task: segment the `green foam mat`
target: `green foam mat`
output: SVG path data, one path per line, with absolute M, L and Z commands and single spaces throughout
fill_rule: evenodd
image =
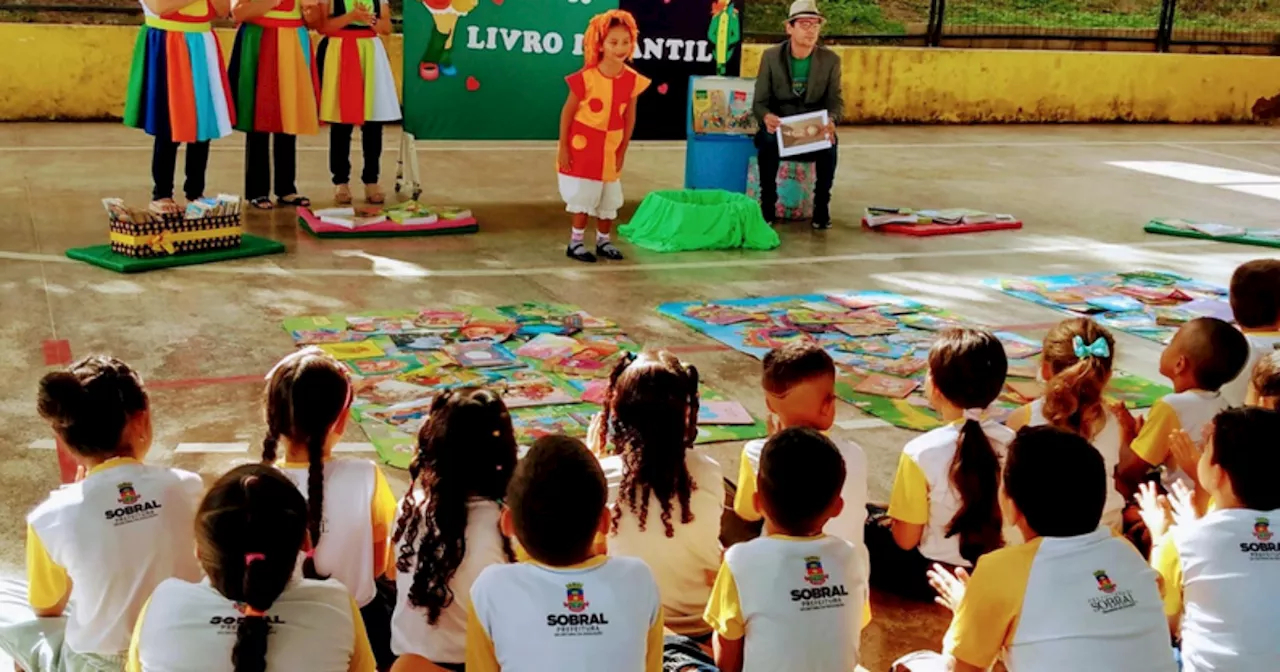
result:
M 1260 236 L 1255 235 L 1248 231 L 1242 236 L 1214 236 L 1198 231 L 1180 228 L 1168 225 L 1157 219 L 1146 224 L 1144 230 L 1149 233 L 1240 244 L 1276 248 L 1280 248 L 1280 238 Z
M 109 244 L 67 249 L 66 255 L 70 258 L 119 273 L 135 273 L 180 266 L 203 264 L 250 257 L 281 253 L 285 252 L 285 245 L 277 241 L 244 233 L 240 247 L 235 248 L 152 258 L 135 258 L 113 252 Z
M 321 239 L 357 239 L 380 238 L 419 237 L 475 233 L 479 231 L 478 223 L 448 228 L 407 230 L 403 231 L 367 231 L 317 232 L 313 230 L 306 219 L 300 216 L 298 222 L 301 228 L 313 237 Z

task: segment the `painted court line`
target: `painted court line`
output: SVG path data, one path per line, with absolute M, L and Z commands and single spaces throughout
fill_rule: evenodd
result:
M 353 453 L 377 452 L 372 443 L 364 442 L 342 442 L 334 445 L 333 452 Z
M 984 257 L 1015 254 L 1031 254 L 1090 253 L 1111 250 L 1152 249 L 1174 249 L 1214 245 L 1212 241 L 1185 240 L 1124 243 L 1079 242 L 1019 247 L 865 253 L 800 257 L 732 259 L 672 262 L 515 268 L 429 269 L 418 267 L 409 262 L 399 262 L 413 269 L 408 271 L 380 271 L 373 269 L 291 269 L 278 266 L 218 264 L 172 268 L 165 272 L 271 276 L 346 277 L 453 278 L 514 277 L 549 275 L 623 274 L 640 272 L 703 269 L 779 267 L 854 262 L 889 262 L 913 259 Z M 49 263 L 81 263 L 64 256 L 0 251 L 0 259 Z
M 173 452 L 186 454 L 201 453 L 237 454 L 249 452 L 249 444 L 246 442 L 227 442 L 223 443 L 179 443 Z
M 52 439 L 38 439 L 28 444 L 28 449 L 37 450 L 56 450 L 56 442 Z
M 883 420 L 876 418 L 864 418 L 855 420 L 839 421 L 834 424 L 840 428 L 849 430 L 881 428 L 894 426 Z

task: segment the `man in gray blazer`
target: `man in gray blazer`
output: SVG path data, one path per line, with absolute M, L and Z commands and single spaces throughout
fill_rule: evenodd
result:
M 755 139 L 761 176 L 762 213 L 770 224 L 776 219 L 777 190 L 776 179 L 780 160 L 776 134 L 782 117 L 823 110 L 829 111 L 830 123 L 826 131 L 830 140 L 836 142 L 835 123 L 840 119 L 843 109 L 841 89 L 841 60 L 835 52 L 818 44 L 821 28 L 825 20 L 817 8 L 815 0 L 797 0 L 791 5 L 786 27 L 789 39 L 766 50 L 763 55 L 755 85 L 754 112 L 762 127 Z M 816 230 L 825 230 L 831 227 L 830 207 L 831 193 L 837 161 L 837 150 L 834 145 L 829 149 L 788 157 L 788 160 L 815 163 L 816 181 L 812 227 Z

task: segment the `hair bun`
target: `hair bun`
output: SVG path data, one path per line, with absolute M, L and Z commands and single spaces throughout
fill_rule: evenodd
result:
M 40 381 L 39 413 L 44 417 L 58 426 L 64 428 L 72 424 L 74 418 L 83 411 L 88 396 L 87 392 L 76 375 L 67 371 L 59 371 L 47 374 Z

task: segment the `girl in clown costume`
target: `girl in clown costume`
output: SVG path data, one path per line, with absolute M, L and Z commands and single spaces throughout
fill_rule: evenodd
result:
M 236 129 L 246 132 L 245 175 L 245 196 L 257 209 L 271 209 L 272 171 L 274 166 L 274 190 L 280 205 L 307 206 L 310 201 L 296 192 L 296 136 L 318 134 L 318 76 L 304 14 L 314 20 L 323 10 L 318 0 L 234 0 L 233 17 L 240 23 L 230 63 L 230 78 L 237 115 Z
M 319 44 L 316 57 L 320 70 L 321 92 L 320 119 L 330 125 L 330 167 L 337 203 L 346 205 L 352 201 L 349 183 L 351 169 L 350 146 L 355 126 L 360 126 L 364 164 L 362 174 L 366 201 L 379 205 L 386 200 L 379 183 L 383 123 L 401 120 L 400 105 L 388 57 L 380 36 L 391 33 L 390 6 L 383 0 L 329 0 L 329 5 L 317 27 L 325 36 Z
M 154 137 L 152 165 L 153 189 L 152 209 L 164 212 L 181 212 L 174 200 L 174 176 L 179 144 L 187 143 L 184 195 L 189 201 L 204 196 L 210 141 L 230 135 L 236 113 L 230 102 L 230 88 L 218 39 L 212 30 L 212 20 L 228 13 L 230 0 L 141 0 L 146 22 L 136 41 L 124 114 L 125 125 L 144 130 Z

